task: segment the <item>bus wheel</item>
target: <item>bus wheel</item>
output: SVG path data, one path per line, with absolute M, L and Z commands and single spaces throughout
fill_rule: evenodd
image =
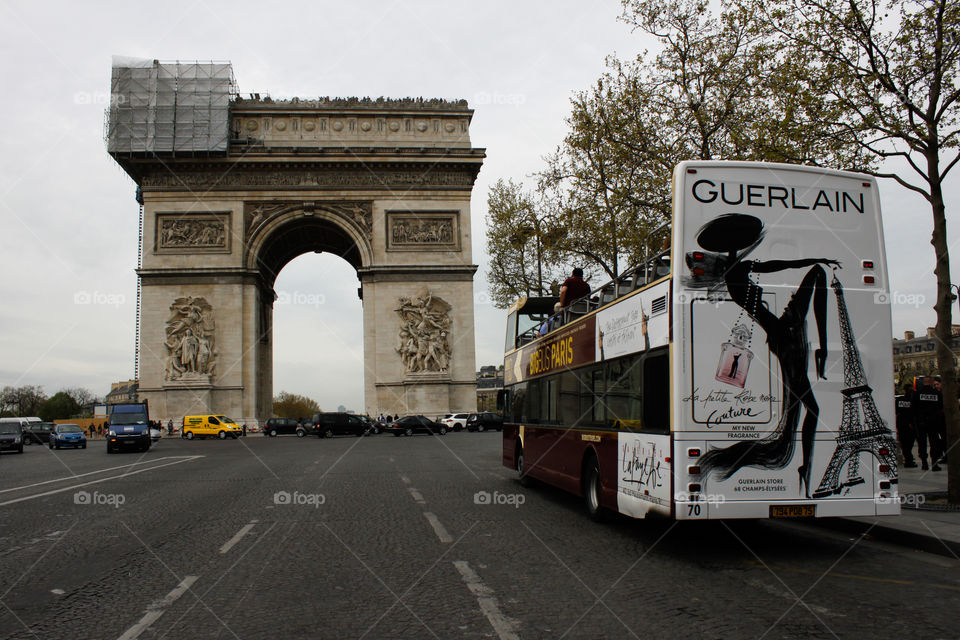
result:
M 593 520 L 600 523 L 606 519 L 606 512 L 600 504 L 600 498 L 601 486 L 598 462 L 595 457 L 590 457 L 584 466 L 583 481 L 583 490 L 585 507 L 588 515 Z
M 532 479 L 527 474 L 524 455 L 522 447 L 518 447 L 515 454 L 516 469 L 518 480 L 521 486 L 528 487 L 532 484 Z

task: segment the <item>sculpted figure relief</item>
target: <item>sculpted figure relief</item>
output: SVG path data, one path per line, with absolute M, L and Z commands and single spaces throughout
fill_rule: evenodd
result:
M 161 221 L 160 248 L 198 247 L 205 248 L 217 248 L 226 246 L 226 234 L 224 222 L 218 220 L 170 219 Z
M 167 351 L 165 379 L 170 381 L 187 380 L 208 381 L 214 375 L 216 363 L 215 336 L 215 322 L 212 308 L 203 297 L 182 297 L 176 299 L 170 307 L 171 315 L 166 323 L 165 334 L 165 344 Z
M 454 243 L 452 219 L 429 219 L 423 220 L 415 218 L 396 218 L 392 221 L 391 236 L 393 246 L 414 245 L 448 245 Z
M 452 307 L 447 303 L 427 292 L 415 300 L 405 297 L 399 298 L 399 307 L 395 310 L 401 318 L 397 349 L 407 373 L 436 372 L 446 372 L 449 366 L 451 351 L 449 340 L 450 327 L 452 322 L 448 314 Z

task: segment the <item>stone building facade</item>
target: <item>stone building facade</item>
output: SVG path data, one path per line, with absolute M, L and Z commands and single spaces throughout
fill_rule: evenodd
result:
M 905 331 L 903 340 L 894 338 L 893 345 L 894 378 L 898 388 L 915 377 L 927 375 L 938 375 L 938 369 L 936 351 L 936 340 L 933 328 L 927 328 L 925 334 L 919 337 L 912 331 Z M 951 347 L 954 354 L 954 362 L 956 366 L 960 354 L 960 325 L 952 325 L 952 332 L 953 336 Z

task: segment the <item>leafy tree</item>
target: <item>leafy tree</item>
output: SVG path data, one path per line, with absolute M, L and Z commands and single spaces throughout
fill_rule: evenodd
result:
M 41 386 L 26 385 L 18 387 L 5 386 L 0 393 L 0 404 L 3 414 L 17 417 L 32 416 L 38 416 L 40 408 L 47 398 L 43 391 Z
M 563 275 L 558 268 L 559 256 L 555 249 L 557 242 L 555 225 L 551 215 L 545 207 L 537 204 L 534 196 L 524 191 L 522 186 L 511 181 L 499 180 L 488 192 L 487 249 L 490 259 L 490 268 L 487 275 L 493 302 L 498 308 L 505 308 L 519 297 L 551 295 L 549 282 Z
M 38 416 L 45 421 L 52 421 L 58 419 L 65 419 L 74 417 L 80 412 L 80 405 L 67 391 L 61 391 L 56 393 L 42 404 L 39 409 Z
M 273 409 L 274 415 L 278 417 L 299 419 L 309 417 L 313 414 L 321 411 L 317 402 L 305 396 L 284 392 L 279 392 L 281 393 L 273 399 Z
M 933 219 L 932 244 L 934 248 L 937 289 L 936 314 L 937 357 L 945 398 L 958 398 L 956 372 L 951 351 L 952 299 L 943 183 L 960 158 L 960 4 L 954 0 L 749 0 L 768 24 L 790 45 L 788 56 L 810 58 L 816 65 L 813 87 L 821 94 L 821 102 L 827 105 L 818 126 L 822 136 L 886 161 L 873 175 L 892 179 L 928 201 Z M 951 502 L 960 504 L 960 410 L 953 400 L 944 403 L 950 459 L 948 493 Z

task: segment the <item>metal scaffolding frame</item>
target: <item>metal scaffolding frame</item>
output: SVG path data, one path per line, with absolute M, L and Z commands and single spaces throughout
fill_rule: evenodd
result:
M 230 133 L 230 101 L 238 93 L 230 62 L 160 62 L 156 60 L 136 60 L 115 58 L 112 65 L 111 100 L 108 110 L 106 135 L 108 152 L 112 154 L 141 153 L 227 153 Z

